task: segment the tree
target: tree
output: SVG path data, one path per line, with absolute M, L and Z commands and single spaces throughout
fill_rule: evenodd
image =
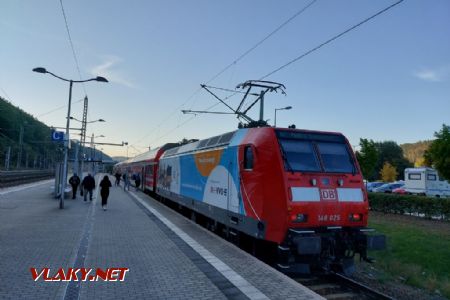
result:
M 356 157 L 359 163 L 363 176 L 367 179 L 371 178 L 374 174 L 375 167 L 378 160 L 378 156 L 379 154 L 376 147 L 374 140 L 362 139 L 361 137 L 360 142 L 361 151 L 356 152 Z
M 396 168 L 389 163 L 390 162 L 385 162 L 382 169 L 381 168 L 380 175 L 381 177 L 384 182 L 392 182 L 396 180 L 398 174 Z
M 10 149 L 10 168 L 14 168 L 19 164 L 21 168 L 26 167 L 28 157 L 28 166 L 31 167 L 43 168 L 52 167 L 54 162 L 59 159 L 59 145 L 51 141 L 51 129 L 43 123 L 39 121 L 31 115 L 20 109 L 1 97 L 0 98 L 0 166 L 4 167 L 3 163 L 8 149 Z M 20 163 L 18 164 L 19 152 L 21 152 L 21 156 Z M 23 134 L 21 137 L 21 131 Z
M 414 164 L 414 167 L 424 167 L 428 166 L 424 157 L 419 157 L 421 158 L 417 158 Z
M 378 161 L 375 168 L 376 174 L 381 174 L 380 172 L 383 167 L 385 162 L 389 162 L 393 166 L 395 167 L 398 172 L 399 177 L 402 178 L 404 177 L 404 169 L 409 167 L 413 167 L 413 164 L 404 157 L 402 148 L 394 141 L 385 141 L 383 142 L 379 142 L 375 144 L 379 153 Z
M 431 165 L 439 172 L 440 176 L 450 181 L 450 126 L 443 124 L 442 129 L 434 134 L 436 138 L 432 143 L 429 148 L 425 153 L 425 159 L 427 164 Z

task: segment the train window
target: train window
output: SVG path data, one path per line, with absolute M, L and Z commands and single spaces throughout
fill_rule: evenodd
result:
M 346 144 L 340 143 L 328 143 L 318 142 L 317 145 L 323 166 L 325 172 L 348 173 L 352 172 L 356 172 L 356 168 L 349 154 Z
M 246 146 L 244 149 L 244 169 L 249 170 L 253 169 L 253 164 L 254 160 L 253 151 L 251 146 Z
M 427 180 L 434 181 L 436 181 L 436 174 L 427 174 Z
M 280 139 L 280 147 L 285 164 L 285 170 L 292 171 L 321 171 L 320 165 L 318 160 L 314 152 L 314 149 L 311 141 L 307 141 L 287 139 Z

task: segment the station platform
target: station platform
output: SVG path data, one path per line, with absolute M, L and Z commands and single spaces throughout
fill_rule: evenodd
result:
M 58 201 L 51 196 L 50 189 L 53 181 L 45 181 L 24 186 L 0 190 L 0 299 L 94 299 L 98 298 L 121 299 L 324 299 L 315 293 L 233 245 L 171 210 L 147 195 L 131 187 L 127 192 L 120 186 L 111 188 L 106 212 L 102 209 L 100 195 L 97 187 L 92 201 L 85 202 L 78 194 L 77 199 L 65 199 L 65 208 L 60 211 Z M 66 270 L 73 268 L 99 269 L 118 268 L 127 269 L 120 281 L 86 280 L 57 281 L 55 274 L 61 269 Z M 49 269 L 34 280 L 31 267 L 38 271 Z M 98 186 L 100 177 L 95 179 Z M 46 282 L 44 278 L 54 278 Z

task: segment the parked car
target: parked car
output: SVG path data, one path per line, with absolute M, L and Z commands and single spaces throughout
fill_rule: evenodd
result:
M 373 189 L 373 192 L 379 192 L 388 193 L 392 193 L 393 190 L 404 186 L 404 183 L 402 182 L 395 182 L 393 183 L 387 183 L 382 185 L 378 187 Z
M 384 184 L 386 183 L 383 182 L 371 182 L 367 183 L 366 187 L 368 192 L 373 192 L 373 189 L 379 187 Z
M 392 193 L 395 194 L 409 194 L 405 189 L 404 185 L 403 187 L 400 187 L 392 190 Z

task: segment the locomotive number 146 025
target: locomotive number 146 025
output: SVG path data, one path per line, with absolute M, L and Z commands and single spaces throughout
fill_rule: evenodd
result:
M 318 215 L 318 220 L 319 222 L 334 221 L 340 221 L 341 217 L 339 214 L 333 214 L 329 215 Z

